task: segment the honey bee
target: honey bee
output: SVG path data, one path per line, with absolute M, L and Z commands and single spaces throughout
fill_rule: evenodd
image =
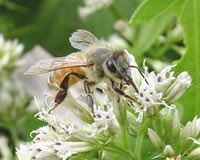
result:
M 49 79 L 49 84 L 52 86 L 57 88 L 58 90 L 57 94 L 54 99 L 55 105 L 49 112 L 56 108 L 60 104 L 61 104 L 67 95 L 67 92 L 70 87 L 81 80 L 83 81 L 84 86 L 84 90 L 87 95 L 87 102 L 94 116 L 93 102 L 92 93 L 90 89 L 91 86 L 95 86 L 99 83 L 103 81 L 111 84 L 114 91 L 123 96 L 139 104 L 141 104 L 136 100 L 123 92 L 117 85 L 123 81 L 129 85 L 133 86 L 136 92 L 138 92 L 137 88 L 131 77 L 131 73 L 130 68 L 132 67 L 137 69 L 141 73 L 136 66 L 130 66 L 130 62 L 129 57 L 127 53 L 123 51 L 115 51 L 109 47 L 97 40 L 97 38 L 91 33 L 85 30 L 80 29 L 75 32 L 72 35 L 69 39 L 70 42 L 73 47 L 80 50 L 80 52 L 71 53 L 71 54 L 64 57 L 60 57 L 47 59 L 39 61 L 35 65 L 31 66 L 25 74 L 39 74 L 49 72 L 51 72 Z

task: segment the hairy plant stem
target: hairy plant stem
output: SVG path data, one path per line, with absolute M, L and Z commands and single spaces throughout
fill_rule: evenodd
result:
M 146 131 L 150 124 L 152 120 L 152 118 L 146 118 L 148 119 L 144 119 L 142 123 L 139 131 L 137 136 L 135 150 L 135 154 L 137 158 L 137 160 L 142 160 L 141 151 L 142 153 L 142 146 L 145 134 L 146 134 Z

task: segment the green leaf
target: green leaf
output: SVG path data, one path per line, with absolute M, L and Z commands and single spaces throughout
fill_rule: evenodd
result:
M 200 100 L 200 94 L 199 90 L 200 78 L 200 35 L 199 29 L 200 29 L 200 0 L 166 0 L 162 1 L 156 0 L 146 0 L 136 11 L 132 17 L 131 22 L 133 25 L 139 23 L 147 21 L 167 11 L 171 11 L 175 13 L 178 18 L 179 22 L 184 30 L 184 41 L 186 45 L 187 49 L 186 53 L 178 63 L 177 67 L 175 68 L 176 74 L 184 71 L 188 71 L 191 76 L 193 80 L 192 86 L 183 96 L 180 100 L 184 107 L 185 111 L 184 118 L 184 122 L 192 119 L 196 114 L 200 114 L 200 106 L 199 108 Z
M 134 44 L 133 52 L 136 57 L 138 57 L 142 55 L 145 52 L 152 46 L 159 36 L 165 29 L 169 23 L 173 20 L 174 16 L 175 15 L 169 14 L 164 14 L 162 15 L 157 17 L 153 19 L 153 20 L 146 24 L 141 26 L 140 30 L 137 36 L 137 38 Z
M 168 8 L 172 6 L 177 0 L 145 0 L 140 6 L 134 13 L 130 21 L 131 24 L 134 25 L 141 23 L 143 23 L 150 20 L 156 16 L 160 15 L 166 11 L 168 10 Z
M 174 11 L 178 18 L 179 22 L 183 28 L 184 30 L 184 39 L 187 49 L 185 55 L 181 60 L 177 66 L 175 70 L 178 74 L 179 73 L 183 71 L 188 71 L 192 78 L 193 82 L 192 81 L 192 86 L 184 95 L 181 99 L 180 101 L 184 106 L 185 113 L 183 119 L 185 123 L 187 120 L 191 120 L 195 115 L 200 115 L 200 105 L 199 107 L 200 101 L 200 48 L 200 1 L 198 0 L 179 0 L 173 7 L 171 10 Z

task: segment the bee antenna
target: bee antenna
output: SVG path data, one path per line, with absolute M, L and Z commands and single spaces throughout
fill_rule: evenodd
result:
M 147 84 L 149 85 L 149 84 L 147 80 L 144 75 L 137 66 L 131 65 L 132 66 L 127 66 L 131 68 L 136 68 L 140 74 L 144 79 Z

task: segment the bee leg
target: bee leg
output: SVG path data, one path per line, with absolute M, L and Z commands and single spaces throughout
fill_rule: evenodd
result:
M 60 89 L 62 90 L 59 90 L 55 98 L 54 102 L 55 104 L 53 108 L 48 111 L 48 113 L 52 113 L 50 112 L 52 111 L 61 103 L 62 103 L 65 98 L 67 94 L 67 90 Z
M 83 75 L 75 72 L 69 72 L 65 77 L 62 82 L 60 86 L 60 89 L 57 94 L 54 100 L 55 105 L 54 106 L 53 108 L 49 110 L 49 113 L 53 110 L 61 103 L 62 103 L 67 95 L 67 92 L 69 84 L 70 76 L 73 76 L 71 75 L 75 76 L 80 79 L 84 79 L 87 78 Z
M 93 105 L 94 107 L 93 99 L 91 95 L 91 92 L 89 86 L 88 81 L 85 80 L 84 83 L 84 88 L 85 92 L 87 95 L 87 100 L 89 108 L 90 108 L 93 115 L 94 117 L 95 115 L 94 110 Z
M 139 105 L 141 105 L 141 103 L 139 102 L 134 98 L 126 94 L 115 85 L 113 80 L 111 80 L 113 90 L 120 95 L 121 95 L 129 99 Z

